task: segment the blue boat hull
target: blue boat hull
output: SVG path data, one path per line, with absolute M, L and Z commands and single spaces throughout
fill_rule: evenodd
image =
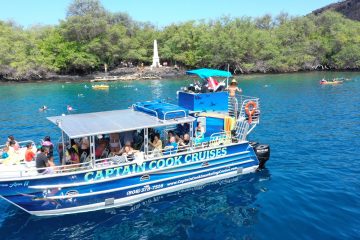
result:
M 148 160 L 140 165 L 133 163 L 121 166 L 110 165 L 99 169 L 92 169 L 79 173 L 69 174 L 65 176 L 58 176 L 54 175 L 46 177 L 24 179 L 20 181 L 0 182 L 0 193 L 4 199 L 32 214 L 41 216 L 66 214 L 129 205 L 147 198 L 230 177 L 255 171 L 259 163 L 252 148 L 248 143 L 244 143 L 227 146 L 220 146 L 208 149 L 200 149 L 196 151 L 180 153 L 174 156 L 167 156 L 157 159 Z

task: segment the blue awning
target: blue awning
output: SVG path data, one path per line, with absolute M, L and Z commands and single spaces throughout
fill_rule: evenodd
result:
M 186 72 L 187 74 L 192 75 L 194 74 L 199 76 L 201 78 L 205 79 L 211 77 L 230 77 L 232 76 L 230 72 L 221 70 L 213 69 L 201 68 L 203 69 L 200 69 L 190 70 Z

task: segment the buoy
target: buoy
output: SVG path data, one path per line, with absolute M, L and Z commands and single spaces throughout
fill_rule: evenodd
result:
M 245 113 L 246 113 L 248 117 L 248 121 L 250 125 L 252 121 L 252 116 L 253 116 L 256 110 L 257 106 L 256 102 L 252 101 L 249 101 L 245 106 Z

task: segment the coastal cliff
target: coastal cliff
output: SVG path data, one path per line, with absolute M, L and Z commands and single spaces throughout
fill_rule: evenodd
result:
M 326 11 L 335 11 L 350 19 L 358 21 L 360 21 L 360 0 L 344 0 L 346 1 L 342 1 L 328 5 L 324 7 L 313 11 L 313 14 L 317 15 L 320 14 L 324 13 Z

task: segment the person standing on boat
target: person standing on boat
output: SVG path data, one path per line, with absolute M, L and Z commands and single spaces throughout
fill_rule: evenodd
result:
M 53 159 L 53 153 L 54 147 L 52 142 L 51 141 L 50 136 L 45 136 L 47 137 L 44 137 L 42 144 L 42 146 L 48 148 L 49 151 L 47 155 L 48 159 L 52 161 Z
M 229 92 L 229 96 L 231 97 L 235 97 L 236 96 L 236 92 L 242 93 L 242 89 L 240 88 L 238 88 L 237 83 L 238 82 L 234 79 L 233 79 L 230 84 L 231 85 L 226 88 Z
M 198 121 L 197 126 L 195 130 L 195 137 L 198 138 L 204 138 L 205 130 L 205 128 L 203 127 L 201 122 L 199 122 Z
M 37 154 L 36 159 L 36 166 L 38 173 L 44 174 L 49 173 L 51 172 L 49 168 L 50 167 L 49 160 L 47 156 L 49 152 L 49 149 L 46 147 L 42 146 L 39 153 Z

